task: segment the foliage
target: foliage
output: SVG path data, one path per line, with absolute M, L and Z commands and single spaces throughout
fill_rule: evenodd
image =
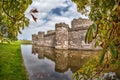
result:
M 5 43 L 6 42 L 10 44 L 10 42 L 11 42 L 9 38 L 2 38 L 1 41 L 1 43 Z
M 110 56 L 109 58 L 106 58 L 106 60 L 104 60 L 102 64 L 99 65 L 98 61 L 98 57 L 96 58 L 94 57 L 93 59 L 93 57 L 86 62 L 82 67 L 82 68 L 77 71 L 77 72 L 73 74 L 73 80 L 75 79 L 76 80 L 102 80 L 100 79 L 104 80 L 113 80 L 112 77 L 110 78 L 110 75 L 109 77 L 110 79 L 109 79 L 104 79 L 108 77 L 105 77 L 106 72 L 107 73 L 110 73 L 114 71 L 117 73 L 114 77 L 115 79 L 114 80 L 116 80 L 118 77 L 117 75 L 120 74 L 119 72 L 120 68 L 119 69 L 120 65 L 120 57 L 116 60 L 114 60 L 116 59 Z
M 83 65 L 81 69 L 76 72 L 73 76 L 73 79 L 80 80 L 87 80 L 91 75 L 92 77 L 92 73 L 93 75 L 96 70 L 97 70 L 96 67 L 97 62 L 96 59 L 91 58 L 85 65 Z
M 1 43 L 0 44 L 0 80 L 28 80 L 28 75 L 27 77 L 26 71 L 24 66 L 22 57 L 20 47 L 20 42 L 13 42 L 15 43 L 11 42 L 11 44 Z
M 109 50 L 113 56 L 113 57 L 117 58 L 118 52 L 118 51 L 120 48 L 120 0 L 71 0 L 74 1 L 77 5 L 78 11 L 82 12 L 83 14 L 88 13 L 87 10 L 89 7 L 90 9 L 89 13 L 89 17 L 93 22 L 93 23 L 89 28 L 86 35 L 86 39 L 85 41 L 89 43 L 94 39 L 95 43 L 95 46 L 99 46 L 99 45 L 103 47 L 103 53 L 105 53 Z M 105 58 L 100 58 L 103 59 Z
M 0 30 L 0 42 L 3 42 L 1 43 L 5 42 L 10 43 L 11 42 L 9 38 L 8 39 L 7 27 L 3 25 L 1 25 Z
M 77 7 L 78 11 L 82 13 L 83 14 L 88 14 L 90 20 L 94 22 L 93 23 L 89 28 L 86 34 L 85 42 L 88 43 L 92 42 L 94 39 L 95 43 L 95 48 L 96 46 L 100 46 L 104 49 L 103 50 L 99 58 L 99 62 L 101 65 L 104 61 L 106 57 L 104 56 L 113 55 L 111 56 L 115 59 L 115 63 L 116 62 L 120 52 L 119 49 L 120 51 L 120 0 L 71 0 L 77 4 Z
M 7 30 L 6 29 L 6 33 L 8 33 L 7 37 L 13 40 L 15 40 L 17 38 L 18 32 L 21 33 L 20 29 L 22 28 L 23 30 L 25 26 L 28 26 L 29 22 L 30 21 L 26 18 L 24 13 L 28 6 L 32 1 L 33 0 L 0 0 L 0 17 L 1 15 L 0 19 L 0 29 L 2 28 L 1 27 L 4 25 L 5 26 Z M 0 40 L 1 38 L 2 37 L 5 37 L 3 36 L 1 36 L 2 35 L 2 31 L 1 33 L 2 30 L 1 29 L 0 31 Z

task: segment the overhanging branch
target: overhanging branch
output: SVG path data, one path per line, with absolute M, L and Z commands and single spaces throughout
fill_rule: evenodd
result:
M 8 2 L 3 0 L 2 1 L 2 8 L 4 13 L 9 17 L 15 21 L 15 18 L 9 15 L 5 10 L 4 6 L 4 2 Z

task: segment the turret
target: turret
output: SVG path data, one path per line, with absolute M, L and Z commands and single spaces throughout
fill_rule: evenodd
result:
M 38 32 L 38 45 L 43 46 L 44 46 L 44 38 L 45 32 Z
M 55 24 L 55 39 L 56 43 L 55 48 L 58 49 L 68 49 L 68 31 L 69 27 L 68 24 L 62 23 L 58 23 L 60 24 Z

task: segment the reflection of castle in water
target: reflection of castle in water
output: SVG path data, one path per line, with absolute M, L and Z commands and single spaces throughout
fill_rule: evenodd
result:
M 44 59 L 45 57 L 55 62 L 55 70 L 58 72 L 64 72 L 68 70 L 69 67 L 73 73 L 74 72 L 77 71 L 81 66 L 82 68 L 82 66 L 90 57 L 91 56 L 92 56 L 98 53 L 98 51 L 83 51 L 69 50 L 57 50 L 53 48 L 47 47 L 39 47 L 35 45 L 32 45 L 32 53 L 35 54 L 37 53 L 38 54 L 38 58 L 40 59 Z

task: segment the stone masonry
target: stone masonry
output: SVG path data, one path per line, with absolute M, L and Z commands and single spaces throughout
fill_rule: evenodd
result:
M 58 23 L 60 24 L 56 24 L 55 27 L 55 44 L 56 42 L 55 48 L 58 49 L 68 49 L 69 48 L 68 45 L 68 36 L 69 38 L 68 34 L 69 26 L 67 24 L 63 23 Z
M 69 28 L 69 25 L 64 23 L 59 23 L 55 24 L 55 30 L 51 30 L 47 31 L 47 34 L 44 33 L 46 32 L 38 32 L 38 35 L 34 34 L 32 36 L 32 40 L 33 44 L 39 45 L 40 46 L 53 47 L 57 49 L 72 49 L 87 50 L 92 50 L 101 49 L 98 47 L 99 48 L 94 48 L 94 42 L 89 43 L 91 44 L 86 44 L 85 41 L 85 37 L 87 30 L 92 23 L 90 20 L 86 19 L 78 18 L 80 19 L 73 19 L 73 21 L 71 23 L 71 28 Z

